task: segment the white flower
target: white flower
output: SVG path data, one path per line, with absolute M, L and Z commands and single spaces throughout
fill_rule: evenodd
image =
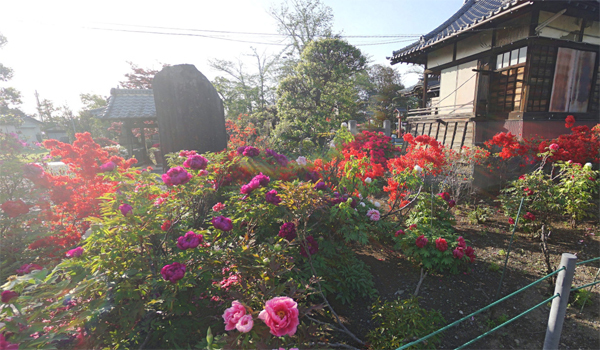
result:
M 359 193 L 358 195 L 359 199 L 363 199 L 362 195 Z
M 374 206 L 378 208 L 381 206 L 380 202 L 376 201 L 374 203 L 373 201 Z
M 591 169 L 592 168 L 592 164 L 593 163 L 589 162 L 585 164 L 584 167 L 585 168 L 589 168 Z
M 419 165 L 415 165 L 414 169 L 417 173 L 421 173 L 423 170 Z
M 372 181 L 373 180 L 369 177 L 368 176 L 365 180 L 365 183 L 371 183 Z
M 358 203 L 363 207 L 365 207 L 365 203 L 363 202 Z
M 348 124 L 346 122 L 342 122 L 341 125 L 342 128 L 347 128 L 348 126 Z
M 307 161 L 306 157 L 302 156 L 300 156 L 296 159 L 296 163 L 303 166 L 306 166 L 307 162 Z

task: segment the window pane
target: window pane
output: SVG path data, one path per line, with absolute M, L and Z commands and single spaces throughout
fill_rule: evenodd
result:
M 509 66 L 510 52 L 508 52 L 504 53 L 504 54 L 502 67 L 504 68 Z
M 522 63 L 526 62 L 527 51 L 527 47 L 522 47 L 524 48 L 520 48 L 519 51 L 518 63 Z
M 497 62 L 496 69 L 500 69 L 502 68 L 503 54 L 499 54 L 497 57 Z
M 518 64 L 518 54 L 519 50 L 517 49 L 516 49 L 511 52 L 510 66 Z

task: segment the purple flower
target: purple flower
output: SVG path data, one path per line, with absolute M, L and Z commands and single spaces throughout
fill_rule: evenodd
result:
M 192 249 L 197 247 L 203 240 L 203 235 L 201 234 L 197 234 L 192 231 L 188 231 L 184 236 L 180 236 L 177 241 L 177 247 L 182 250 Z
M 305 180 L 308 181 L 315 183 L 319 180 L 320 176 L 320 175 L 318 172 L 314 171 L 308 171 L 305 175 Z
M 173 283 L 174 283 L 183 278 L 186 270 L 186 265 L 176 262 L 166 265 L 161 269 L 161 274 L 164 279 Z
M 240 190 L 240 193 L 245 194 L 249 194 L 254 190 L 260 187 L 260 182 L 257 180 L 253 179 L 250 183 L 247 184 L 242 186 Z
M 70 258 L 73 257 L 79 257 L 83 254 L 84 250 L 83 247 L 78 247 L 67 251 L 66 256 Z
M 281 199 L 278 195 L 278 192 L 275 190 L 271 190 L 266 193 L 265 198 L 266 202 L 276 205 L 280 204 L 281 203 Z
M 241 146 L 237 148 L 237 152 L 239 155 L 243 155 L 244 151 L 246 150 L 247 146 Z
M 244 149 L 243 154 L 245 156 L 250 157 L 254 157 L 259 155 L 260 151 L 256 148 L 251 146 L 248 146 Z
M 117 168 L 117 164 L 111 161 L 105 163 L 100 166 L 100 171 L 103 172 L 109 172 L 114 170 Z
M 306 244 L 308 247 L 308 252 L 312 255 L 316 254 L 318 251 L 318 242 L 312 237 L 314 236 L 309 236 L 307 237 L 306 238 Z M 309 257 L 306 251 L 305 250 L 304 245 L 303 243 L 300 247 L 300 254 L 305 257 Z
M 291 241 L 297 237 L 296 230 L 294 223 L 290 222 L 285 222 L 280 228 L 280 232 L 279 230 L 278 236 L 286 239 L 289 241 Z
M 196 170 L 200 170 L 205 169 L 208 163 L 208 161 L 205 157 L 196 154 L 194 155 L 189 156 L 183 164 L 184 167 L 190 168 Z
M 19 296 L 19 293 L 18 293 L 14 291 L 6 290 L 1 292 L 1 299 L 2 303 L 9 303 L 10 300 Z
M 169 186 L 172 186 L 184 184 L 190 181 L 192 175 L 187 172 L 184 168 L 178 166 L 168 170 L 167 173 L 162 175 L 162 179 L 165 184 Z
M 319 190 L 326 190 L 328 188 L 326 184 L 324 184 L 326 183 L 322 181 L 315 183 L 314 189 Z
M 219 217 L 214 217 L 211 221 L 214 227 L 223 231 L 229 231 L 233 229 L 232 221 L 228 218 L 223 216 L 217 216 Z
M 119 206 L 119 210 L 120 210 L 123 216 L 126 216 L 133 212 L 133 208 L 131 205 L 127 204 L 123 204 Z
M 270 178 L 261 172 L 260 174 L 255 176 L 252 180 L 253 181 L 258 181 L 261 187 L 262 186 L 266 186 L 270 182 Z
M 269 156 L 273 157 L 278 164 L 284 167 L 287 166 L 288 162 L 288 160 L 286 156 L 278 153 L 274 151 L 269 149 L 265 149 L 265 153 L 268 157 Z

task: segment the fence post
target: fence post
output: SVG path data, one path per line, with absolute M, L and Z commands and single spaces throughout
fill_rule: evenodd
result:
M 559 342 L 569 297 L 573 277 L 576 266 L 577 257 L 575 255 L 563 252 L 559 268 L 565 267 L 565 270 L 558 272 L 554 293 L 553 295 L 559 294 L 561 296 L 552 300 L 552 304 L 549 316 L 547 329 L 543 347 L 544 350 L 558 349 Z

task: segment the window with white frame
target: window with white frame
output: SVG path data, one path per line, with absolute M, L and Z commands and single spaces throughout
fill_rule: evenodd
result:
M 504 69 L 505 68 L 527 62 L 526 61 L 527 53 L 527 47 L 523 47 L 499 54 L 498 54 L 496 62 L 496 70 Z

